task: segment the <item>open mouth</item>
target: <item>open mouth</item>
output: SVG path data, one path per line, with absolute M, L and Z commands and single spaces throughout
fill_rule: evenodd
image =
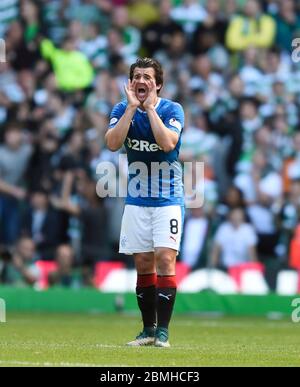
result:
M 141 86 L 137 88 L 137 97 L 141 99 L 145 98 L 147 93 L 147 91 L 146 87 Z

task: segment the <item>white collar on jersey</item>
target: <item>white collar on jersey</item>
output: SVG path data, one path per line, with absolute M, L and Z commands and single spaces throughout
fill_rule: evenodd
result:
M 158 98 L 157 105 L 156 103 L 155 108 L 156 110 L 159 106 L 161 101 L 161 98 Z M 147 112 L 139 108 L 137 108 L 138 111 L 142 113 L 146 113 Z

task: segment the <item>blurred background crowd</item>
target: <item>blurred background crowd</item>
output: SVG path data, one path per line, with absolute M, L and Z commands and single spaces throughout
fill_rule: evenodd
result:
M 292 60 L 292 40 L 300 36 L 300 2 L 292 0 L 68 0 L 1 0 L 0 5 L 0 37 L 6 41 L 6 60 L 0 66 L 0 283 L 17 284 L 35 284 L 38 274 L 36 260 L 56 261 L 57 270 L 51 274 L 50 283 L 68 286 L 92 285 L 94 265 L 99 261 L 123 261 L 132 267 L 132 259 L 118 254 L 118 243 L 123 204 L 123 199 L 99 198 L 96 193 L 96 167 L 100 161 L 110 161 L 118 165 L 118 153 L 111 153 L 105 148 L 104 137 L 112 107 L 124 98 L 123 85 L 127 81 L 129 66 L 139 56 L 155 57 L 162 63 L 165 73 L 165 82 L 161 96 L 180 102 L 185 108 L 186 123 L 182 138 L 181 161 L 205 161 L 205 205 L 201 208 L 187 211 L 180 260 L 192 269 L 209 266 L 226 270 L 241 263 L 257 260 L 265 265 L 268 283 L 273 289 L 276 273 L 283 268 L 300 269 L 300 234 L 299 227 L 300 189 L 300 137 L 299 126 L 300 86 L 300 65 Z

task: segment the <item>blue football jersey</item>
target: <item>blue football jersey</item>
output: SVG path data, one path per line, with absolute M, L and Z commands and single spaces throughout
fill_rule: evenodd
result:
M 141 109 L 137 109 L 131 122 L 127 137 L 124 144 L 127 152 L 129 176 L 128 177 L 128 186 L 126 204 L 153 207 L 184 204 L 184 196 L 182 176 L 182 166 L 178 160 L 181 141 L 181 135 L 184 124 L 184 112 L 181 105 L 166 99 L 159 98 L 158 102 L 155 108 L 158 115 L 166 127 L 173 131 L 177 132 L 179 136 L 179 140 L 174 150 L 168 153 L 163 152 L 157 143 L 153 134 L 147 113 Z M 127 105 L 127 101 L 123 101 L 115 106 L 112 111 L 110 118 L 109 128 L 113 128 L 118 122 L 125 112 Z

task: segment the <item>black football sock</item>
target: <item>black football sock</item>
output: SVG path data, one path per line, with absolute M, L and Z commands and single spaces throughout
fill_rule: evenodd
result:
M 158 321 L 157 322 L 158 328 L 163 328 L 168 329 L 172 314 L 175 302 L 177 289 L 176 280 L 176 275 L 172 276 L 158 276 L 157 283 L 157 317 Z
M 137 300 L 140 311 L 141 311 L 143 323 L 146 330 L 153 330 L 153 334 L 156 326 L 157 319 L 156 312 L 156 285 L 157 277 L 156 273 L 153 274 L 139 275 L 138 276 L 136 291 Z

